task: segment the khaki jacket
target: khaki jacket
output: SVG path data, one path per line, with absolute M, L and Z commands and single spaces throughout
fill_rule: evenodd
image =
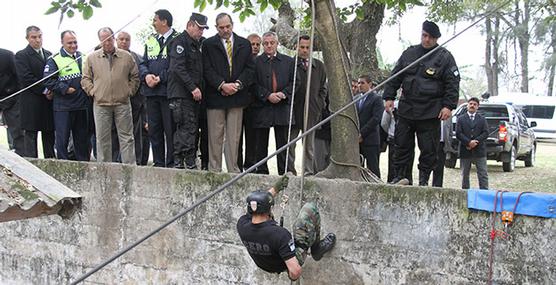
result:
M 112 67 L 110 67 L 109 59 L 104 53 L 102 49 L 97 50 L 88 56 L 84 64 L 81 84 L 86 93 L 94 99 L 95 104 L 102 106 L 110 106 L 128 104 L 131 96 L 135 95 L 140 83 L 137 65 L 129 52 L 116 48 L 112 62 Z

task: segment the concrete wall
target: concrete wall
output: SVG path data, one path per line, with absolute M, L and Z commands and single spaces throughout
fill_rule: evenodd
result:
M 399 188 L 338 180 L 306 179 L 305 200 L 316 200 L 321 210 L 324 232 L 334 231 L 338 237 L 337 247 L 318 263 L 309 258 L 304 268 L 302 284 L 478 284 L 486 282 L 488 256 L 490 215 L 483 212 L 469 211 L 466 207 L 466 193 L 462 191 L 413 188 Z M 114 165 L 45 161 L 35 161 L 38 166 L 83 196 L 83 210 L 69 221 L 53 216 L 0 224 L 0 284 L 65 284 L 92 268 L 121 248 L 136 240 L 228 179 L 230 175 Z M 243 200 L 250 191 L 271 185 L 277 178 L 249 175 L 233 186 L 88 279 L 88 284 L 290 284 L 286 275 L 268 274 L 256 268 L 241 244 L 235 229 L 236 220 L 244 211 Z M 556 257 L 555 220 L 519 216 L 515 225 L 510 231 L 512 240 L 496 240 L 494 276 L 497 284 L 556 284 Z M 286 193 L 290 198 L 284 213 L 286 226 L 290 227 L 300 206 L 299 178 L 292 178 Z M 280 207 L 276 207 L 275 216 L 281 217 Z

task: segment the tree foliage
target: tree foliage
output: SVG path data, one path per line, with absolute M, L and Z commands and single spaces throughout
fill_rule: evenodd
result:
M 87 20 L 91 18 L 93 15 L 94 8 L 101 8 L 102 6 L 99 0 L 59 0 L 51 2 L 51 7 L 44 13 L 47 15 L 56 13 L 60 13 L 59 24 L 61 24 L 65 16 L 70 18 L 74 17 L 76 12 L 82 14 L 83 19 Z

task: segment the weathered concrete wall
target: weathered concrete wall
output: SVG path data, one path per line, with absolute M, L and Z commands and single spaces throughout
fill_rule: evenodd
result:
M 334 231 L 338 237 L 337 247 L 318 263 L 309 258 L 304 268 L 302 284 L 478 284 L 486 282 L 489 244 L 488 238 L 490 214 L 466 210 L 466 192 L 455 190 L 422 189 L 409 187 L 399 188 L 337 180 L 307 179 L 304 200 L 316 200 L 322 212 L 323 232 Z M 136 240 L 228 179 L 229 175 L 113 165 L 44 161 L 34 163 L 83 196 L 83 211 L 68 221 L 56 216 L 0 224 L 0 284 L 65 284 L 92 268 L 121 248 Z M 290 284 L 286 275 L 268 274 L 256 269 L 242 245 L 235 230 L 236 219 L 244 212 L 243 201 L 249 191 L 270 185 L 278 178 L 250 175 L 235 185 L 88 279 L 88 284 Z M 519 216 L 511 232 L 512 240 L 497 240 L 495 255 L 495 284 L 556 284 L 556 257 L 555 220 Z M 286 225 L 290 227 L 300 206 L 299 179 L 292 178 L 286 193 L 290 198 L 284 213 Z M 281 217 L 280 207 L 276 207 L 275 216 Z

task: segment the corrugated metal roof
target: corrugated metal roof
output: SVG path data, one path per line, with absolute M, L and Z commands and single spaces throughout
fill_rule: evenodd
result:
M 57 214 L 63 217 L 70 217 L 81 205 L 81 196 L 70 189 L 35 166 L 28 161 L 14 153 L 0 148 L 0 222 L 29 218 L 42 215 Z

